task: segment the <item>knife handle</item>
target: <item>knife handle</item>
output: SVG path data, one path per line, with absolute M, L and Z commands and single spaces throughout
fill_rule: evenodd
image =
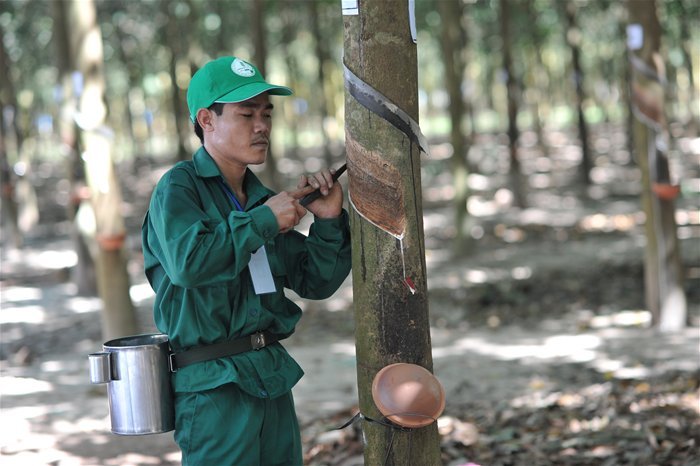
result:
M 312 202 L 321 197 L 321 192 L 319 188 L 303 197 L 299 202 L 301 206 L 305 207 Z M 334 182 L 345 172 L 346 168 L 346 164 L 341 165 L 332 176 Z

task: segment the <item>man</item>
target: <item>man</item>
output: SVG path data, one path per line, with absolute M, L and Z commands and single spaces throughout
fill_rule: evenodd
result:
M 171 360 L 175 395 L 175 440 L 181 448 L 184 466 L 213 466 L 302 465 L 300 433 L 290 390 L 304 373 L 278 341 L 292 334 L 302 310 L 284 295 L 285 286 L 304 298 L 323 299 L 332 295 L 348 275 L 351 261 L 348 216 L 343 207 L 343 191 L 328 169 L 300 180 L 296 191 L 276 194 L 264 187 L 247 166 L 264 163 L 270 142 L 272 104 L 270 96 L 291 95 L 291 89 L 267 83 L 253 65 L 232 56 L 210 61 L 192 77 L 187 96 L 190 117 L 203 144 L 190 161 L 179 162 L 164 175 L 155 188 L 142 230 L 145 273 L 156 294 L 154 316 L 158 330 L 168 334 L 174 355 Z M 307 211 L 299 204 L 299 197 L 318 188 L 323 196 L 306 207 L 316 216 L 307 237 L 293 230 Z

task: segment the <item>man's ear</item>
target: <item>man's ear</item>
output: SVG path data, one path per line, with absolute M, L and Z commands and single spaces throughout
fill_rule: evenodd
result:
M 200 108 L 196 114 L 196 118 L 199 124 L 203 131 L 207 131 L 211 129 L 212 123 L 212 111 L 206 108 Z

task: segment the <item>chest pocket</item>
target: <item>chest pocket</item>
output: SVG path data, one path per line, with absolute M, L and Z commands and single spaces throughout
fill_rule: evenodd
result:
M 282 281 L 286 275 L 286 269 L 283 258 L 282 251 L 280 251 L 279 242 L 272 239 L 265 244 L 267 255 L 272 274 L 275 278 L 276 284 L 279 277 Z

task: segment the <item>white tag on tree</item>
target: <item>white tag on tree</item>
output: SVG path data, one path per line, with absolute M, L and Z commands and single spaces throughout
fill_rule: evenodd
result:
M 255 292 L 257 295 L 276 292 L 276 288 L 264 245 L 251 255 L 251 256 L 248 266 Z

